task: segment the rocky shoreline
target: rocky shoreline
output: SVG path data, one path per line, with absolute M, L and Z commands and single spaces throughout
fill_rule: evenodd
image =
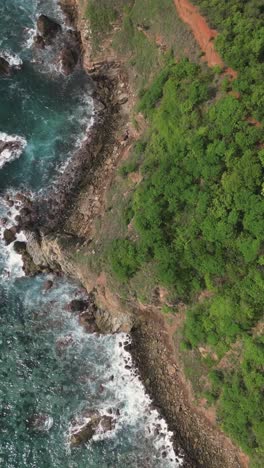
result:
M 239 452 L 220 431 L 210 426 L 190 402 L 182 380 L 180 368 L 174 357 L 174 353 L 163 318 L 151 310 L 142 311 L 135 303 L 125 308 L 118 298 L 113 298 L 106 285 L 101 283 L 93 274 L 88 274 L 68 255 L 69 245 L 77 249 L 79 244 L 88 239 L 83 239 L 81 226 L 72 231 L 68 231 L 66 221 L 76 208 L 79 195 L 86 190 L 93 178 L 94 171 L 101 169 L 111 156 L 115 145 L 114 135 L 125 128 L 120 112 L 125 99 L 121 92 L 120 73 L 122 67 L 118 61 L 107 61 L 94 64 L 86 57 L 82 57 L 86 70 L 91 73 L 94 85 L 95 120 L 82 146 L 73 157 L 62 176 L 51 189 L 46 197 L 34 201 L 24 198 L 23 207 L 20 213 L 19 228 L 27 231 L 28 242 L 22 253 L 28 264 L 28 273 L 34 274 L 38 271 L 60 271 L 79 280 L 89 292 L 93 291 L 99 308 L 95 308 L 93 303 L 91 315 L 83 317 L 83 324 L 88 331 L 98 331 L 102 333 L 132 332 L 132 344 L 129 348 L 147 390 L 160 412 L 167 420 L 169 427 L 174 433 L 174 445 L 177 452 L 182 449 L 186 452 L 184 467 L 237 468 L 244 466 L 239 457 Z M 69 16 L 69 20 L 81 27 L 80 12 L 74 0 L 63 0 L 61 4 Z M 81 42 L 82 52 L 86 45 Z M 78 222 L 85 222 L 78 217 Z

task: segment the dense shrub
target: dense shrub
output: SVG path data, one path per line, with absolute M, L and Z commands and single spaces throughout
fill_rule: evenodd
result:
M 264 300 L 263 259 L 264 216 L 263 183 L 263 151 L 261 143 L 262 129 L 247 122 L 247 107 L 244 102 L 227 93 L 220 99 L 213 99 L 215 93 L 211 86 L 211 76 L 202 72 L 199 66 L 184 60 L 177 64 L 169 63 L 143 95 L 139 109 L 151 120 L 141 171 L 144 177 L 133 197 L 133 223 L 139 236 L 137 244 L 125 241 L 111 260 L 117 262 L 114 268 L 123 279 L 129 278 L 145 259 L 138 260 L 138 251 L 148 252 L 148 257 L 156 267 L 159 282 L 170 288 L 178 300 L 183 300 L 190 303 L 184 332 L 186 346 L 195 347 L 202 343 L 212 348 L 220 359 L 239 340 L 244 342 L 243 364 L 233 371 L 222 376 L 216 370 L 211 374 L 212 386 L 210 400 L 219 400 L 219 413 L 223 426 L 241 445 L 249 453 L 255 455 L 261 452 L 260 436 L 262 429 L 259 412 L 260 368 L 258 364 L 249 362 L 249 348 L 258 356 L 259 344 L 252 339 L 252 330 L 261 318 Z M 194 301 L 199 291 L 210 288 L 213 297 L 203 302 Z M 254 391 L 248 379 L 256 382 Z
M 130 241 L 126 239 L 116 239 L 112 244 L 109 253 L 109 259 L 111 267 L 113 271 L 117 278 L 121 281 L 126 281 L 134 275 L 140 265 L 141 259 L 139 252 L 135 244 Z
M 226 1 L 220 0 L 194 0 L 203 13 L 207 16 L 210 22 L 220 33 L 216 41 L 216 46 L 227 65 L 232 67 L 239 72 L 238 77 L 233 86 L 240 92 L 245 105 L 249 113 L 258 119 L 263 121 L 264 113 L 264 90 L 263 86 L 264 68 L 264 13 L 263 0 L 230 0 Z

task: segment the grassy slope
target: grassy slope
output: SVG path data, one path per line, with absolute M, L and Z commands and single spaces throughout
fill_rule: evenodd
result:
M 176 67 L 169 55 L 171 46 L 178 57 L 183 56 L 186 48 L 196 59 L 198 54 L 188 34 L 177 18 L 171 0 L 152 0 L 124 2 L 117 0 L 111 3 L 111 10 L 102 21 L 95 18 L 94 32 L 97 37 L 96 47 L 100 47 L 100 36 L 111 29 L 111 20 L 120 21 L 120 11 L 126 3 L 126 11 L 120 32 L 115 33 L 113 45 L 127 61 L 133 82 L 141 97 L 140 109 L 149 121 L 149 128 L 117 175 L 108 194 L 105 216 L 97 222 L 97 238 L 87 251 L 81 251 L 78 259 L 97 272 L 106 271 L 112 288 L 125 300 L 132 297 L 142 302 L 150 303 L 155 299 L 155 287 L 162 283 L 168 290 L 167 301 L 162 310 L 177 312 L 177 304 L 184 302 L 188 305 L 186 325 L 181 334 L 181 352 L 188 376 L 193 382 L 198 396 L 205 396 L 210 404 L 216 404 L 219 423 L 251 457 L 252 466 L 263 467 L 263 401 L 260 397 L 264 382 L 260 372 L 263 361 L 263 337 L 261 324 L 263 301 L 263 222 L 262 173 L 263 151 L 260 144 L 262 129 L 251 125 L 246 121 L 249 114 L 261 119 L 261 87 L 257 81 L 261 68 L 259 61 L 261 45 L 257 38 L 260 26 L 259 21 L 253 36 L 251 21 L 244 20 L 245 10 L 237 14 L 238 2 L 232 1 L 233 19 L 219 20 L 226 15 L 227 3 L 215 0 L 213 9 L 207 1 L 197 1 L 222 33 L 218 40 L 218 47 L 227 63 L 240 71 L 238 80 L 232 86 L 242 94 L 239 101 L 232 95 L 231 85 L 215 76 L 184 61 Z M 244 3 L 251 4 L 251 16 L 256 18 L 257 1 Z M 167 52 L 157 46 L 157 42 L 167 44 Z M 159 76 L 149 89 L 148 84 L 153 76 Z M 253 49 L 245 50 L 250 36 Z M 101 2 L 97 1 L 96 6 L 99 17 Z M 248 22 L 247 39 L 245 39 L 245 27 Z M 182 42 L 175 39 L 175 35 L 183 38 Z M 243 62 L 246 53 L 248 64 Z

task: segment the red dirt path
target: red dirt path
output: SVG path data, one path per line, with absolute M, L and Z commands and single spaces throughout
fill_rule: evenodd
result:
M 200 47 L 205 54 L 205 59 L 210 67 L 217 66 L 225 67 L 223 60 L 215 49 L 214 42 L 215 37 L 218 35 L 217 31 L 210 28 L 207 23 L 203 16 L 200 14 L 198 9 L 187 0 L 174 0 L 175 5 L 179 16 L 185 23 L 189 25 L 194 35 L 194 36 Z M 234 69 L 228 68 L 225 73 L 230 75 L 232 78 L 236 78 L 237 73 Z

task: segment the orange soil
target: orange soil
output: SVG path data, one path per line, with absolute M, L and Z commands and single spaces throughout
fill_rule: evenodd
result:
M 214 38 L 218 35 L 217 31 L 210 28 L 207 23 L 203 16 L 199 13 L 198 9 L 187 0 L 174 0 L 175 5 L 177 9 L 179 17 L 187 24 L 189 25 L 194 35 L 194 36 L 200 47 L 205 54 L 205 59 L 210 67 L 220 65 L 218 66 L 224 67 L 225 65 L 223 61 L 218 53 L 215 49 L 214 44 Z M 229 74 L 232 78 L 236 78 L 237 72 L 230 68 L 226 68 L 226 74 Z

